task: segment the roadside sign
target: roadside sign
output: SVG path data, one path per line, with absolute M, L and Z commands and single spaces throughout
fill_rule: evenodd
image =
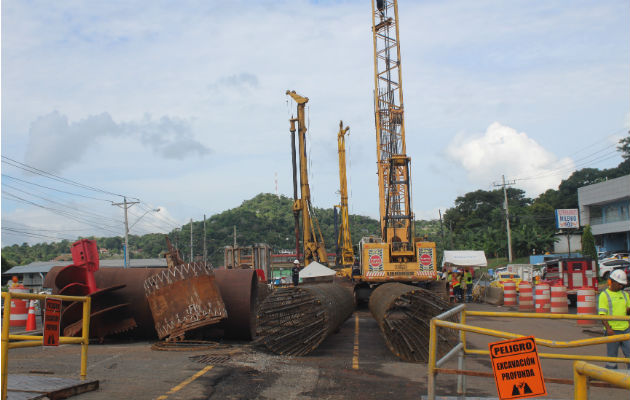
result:
M 579 214 L 578 209 L 555 209 L 556 219 L 556 227 L 559 229 L 579 229 Z
M 535 338 L 532 336 L 522 338 L 492 343 L 489 344 L 490 355 L 497 389 L 500 400 L 521 399 L 542 396 L 547 394 L 540 364 L 537 352 Z
M 60 326 L 60 318 L 62 302 L 60 299 L 52 298 L 47 298 L 45 304 L 43 339 L 43 346 L 59 346 Z

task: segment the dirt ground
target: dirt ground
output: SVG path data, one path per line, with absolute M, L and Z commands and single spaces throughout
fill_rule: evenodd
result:
M 226 342 L 215 348 L 195 351 L 154 351 L 149 342 L 123 342 L 89 345 L 88 378 L 100 380 L 100 390 L 76 396 L 80 400 L 132 398 L 137 399 L 290 399 L 418 399 L 427 392 L 427 365 L 402 362 L 388 351 L 376 323 L 367 309 L 360 309 L 340 327 L 339 332 L 326 339 L 319 348 L 306 357 L 286 357 L 270 354 L 245 342 Z M 57 348 L 34 348 L 12 349 L 9 354 L 9 374 L 42 374 L 47 376 L 78 377 L 80 365 L 80 346 L 65 345 Z M 469 324 L 548 339 L 566 341 L 593 337 L 599 334 L 586 332 L 573 321 L 551 320 L 496 319 L 484 317 L 469 317 Z M 489 378 L 467 377 L 467 395 L 472 397 L 497 398 L 495 382 Z M 545 377 L 573 379 L 572 361 L 541 359 Z M 437 393 L 441 396 L 456 396 L 456 377 L 451 375 L 437 375 Z M 547 384 L 548 398 L 559 399 L 573 399 L 573 385 Z M 540 347 L 539 353 L 561 353 L 605 355 L 605 344 L 592 347 L 569 350 L 553 350 Z M 472 356 L 467 358 L 465 369 L 491 372 L 489 356 Z M 627 392 L 616 389 L 591 388 L 591 399 L 616 398 L 627 398 Z M 470 348 L 487 349 L 488 344 L 499 339 L 473 334 L 467 334 Z M 353 369 L 355 318 L 359 319 L 358 369 Z M 503 307 L 474 304 L 469 309 L 491 311 L 516 311 Z M 450 361 L 443 368 L 456 368 L 456 361 Z

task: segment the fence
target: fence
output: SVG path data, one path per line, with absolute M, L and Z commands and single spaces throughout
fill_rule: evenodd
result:
M 590 379 L 595 379 L 607 382 L 617 387 L 630 390 L 630 375 L 603 368 L 583 361 L 574 361 L 573 367 L 574 375 L 574 400 L 588 400 L 588 388 Z
M 83 303 L 83 314 L 82 337 L 67 337 L 61 336 L 59 339 L 59 344 L 81 344 L 81 356 L 80 377 L 82 380 L 86 378 L 87 364 L 87 353 L 89 341 L 89 325 L 91 305 L 91 297 L 22 293 L 1 292 L 5 303 L 3 314 L 2 333 L 1 337 L 2 375 L 1 399 L 5 400 L 7 397 L 8 381 L 8 350 L 13 348 L 34 347 L 43 346 L 43 336 L 10 334 L 8 321 L 10 320 L 11 308 L 11 299 L 38 300 L 45 300 L 50 297 L 64 301 L 74 301 Z
M 465 355 L 489 355 L 489 350 L 477 350 L 466 348 L 466 332 L 476 333 L 504 339 L 513 339 L 526 336 L 517 334 L 489 329 L 466 324 L 466 316 L 477 316 L 507 318 L 562 319 L 573 320 L 630 320 L 628 316 L 624 317 L 597 315 L 582 315 L 564 314 L 501 312 L 467 311 L 465 303 L 431 319 L 430 326 L 429 357 L 428 364 L 428 400 L 435 400 L 435 381 L 438 373 L 458 375 L 457 395 L 465 395 L 465 376 L 494 377 L 493 373 L 465 370 Z M 552 348 L 570 348 L 630 340 L 630 334 L 617 335 L 588 339 L 584 339 L 566 342 L 536 338 L 536 345 Z M 460 331 L 460 342 L 438 361 L 437 358 L 437 327 L 455 329 Z M 567 354 L 545 353 L 538 353 L 540 358 L 593 361 L 625 363 L 630 363 L 630 358 L 594 356 Z M 444 369 L 440 367 L 455 355 L 459 356 L 457 369 Z M 570 379 L 545 378 L 548 383 L 574 384 Z M 458 314 L 460 315 L 460 324 L 444 320 Z M 591 386 L 607 386 L 606 384 L 595 382 Z

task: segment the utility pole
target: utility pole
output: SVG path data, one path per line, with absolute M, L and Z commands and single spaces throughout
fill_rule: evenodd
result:
M 506 183 L 504 174 L 502 176 L 502 184 L 494 184 L 495 187 L 502 186 L 504 195 L 504 205 L 506 220 L 507 239 L 508 243 L 508 262 L 512 262 L 511 234 L 509 218 L 509 210 L 507 193 L 506 186 L 515 184 L 515 181 L 511 181 Z
M 203 228 L 203 260 L 205 265 L 207 261 L 207 257 L 206 238 L 206 217 L 204 213 Z
M 193 258 L 193 222 L 191 217 L 190 222 L 190 261 L 191 263 L 194 261 Z
M 234 224 L 233 229 L 233 246 L 235 250 L 237 246 L 236 233 L 236 227 Z
M 124 200 L 123 203 L 112 203 L 112 205 L 119 206 L 123 206 L 124 210 L 124 226 L 125 234 L 124 257 L 124 268 L 127 268 L 129 264 L 128 237 L 129 230 L 128 221 L 128 208 L 134 205 L 139 203 L 138 201 L 132 202 L 127 201 L 126 197 L 123 197 Z
M 444 235 L 444 231 L 443 227 L 441 210 L 440 209 L 438 210 L 439 212 L 440 226 L 442 242 L 442 260 L 440 260 L 441 262 L 444 258 L 444 253 L 446 246 L 445 238 Z

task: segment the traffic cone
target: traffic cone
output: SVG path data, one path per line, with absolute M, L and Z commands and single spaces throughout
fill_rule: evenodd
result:
M 36 330 L 36 325 L 35 304 L 35 300 L 30 300 L 28 315 L 26 323 L 26 331 L 32 331 Z

